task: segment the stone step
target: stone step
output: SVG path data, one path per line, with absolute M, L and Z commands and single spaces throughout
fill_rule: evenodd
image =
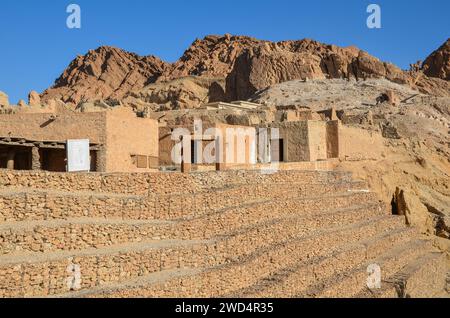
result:
M 161 194 L 174 194 L 193 193 L 209 189 L 219 188 L 234 184 L 272 184 L 282 182 L 301 182 L 305 184 L 316 183 L 350 182 L 352 178 L 350 172 L 334 171 L 306 171 L 300 170 L 278 171 L 274 173 L 268 173 L 258 170 L 239 171 L 201 172 L 189 174 L 173 173 L 114 173 L 110 174 L 102 173 L 80 173 L 74 174 L 47 172 L 25 171 L 16 171 L 0 170 L 0 188 L 5 189 L 14 187 L 19 188 L 33 188 L 45 190 L 72 191 L 92 191 L 106 193 L 116 193 L 136 195 Z
M 236 208 L 245 208 L 259 204 L 265 205 L 269 204 L 276 205 L 291 205 L 293 201 L 298 201 L 297 205 L 297 209 L 303 210 L 316 209 L 323 209 L 329 206 L 336 206 L 332 204 L 328 206 L 329 202 L 341 201 L 343 197 L 346 202 L 356 202 L 356 204 L 378 202 L 378 196 L 374 193 L 363 191 L 346 190 L 345 192 L 337 192 L 327 195 L 321 195 L 313 194 L 309 196 L 285 196 L 272 198 L 266 191 L 259 197 L 247 200 L 244 196 L 222 197 L 227 202 L 223 202 L 222 209 L 219 203 L 216 208 L 204 204 L 197 198 L 183 198 L 186 205 L 183 205 L 183 201 L 179 201 L 178 204 L 172 204 L 171 207 L 167 208 L 170 203 L 165 202 L 165 208 L 156 203 L 154 210 L 158 212 L 148 215 L 139 214 L 132 216 L 127 216 L 131 218 L 150 218 L 172 220 L 177 220 L 190 219 L 214 213 L 221 213 L 229 209 Z M 206 200 L 216 200 L 211 195 Z M 222 198 L 216 197 L 219 201 Z
M 403 227 L 402 223 L 393 221 L 392 217 L 382 216 L 363 221 L 349 226 L 331 228 L 317 232 L 305 237 L 290 238 L 284 241 L 279 242 L 260 248 L 251 254 L 236 256 L 227 263 L 210 268 L 206 268 L 197 275 L 182 277 L 159 284 L 150 284 L 140 283 L 133 286 L 121 287 L 119 286 L 113 289 L 104 289 L 85 293 L 83 297 L 217 297 L 254 284 L 262 277 L 269 275 L 278 269 L 302 260 L 306 261 L 314 257 L 325 256 L 341 245 L 357 241 L 364 237 L 370 237 L 382 232 L 388 232 Z M 247 241 L 243 241 L 246 246 Z
M 408 264 L 395 274 L 383 280 L 380 289 L 369 290 L 367 287 L 355 296 L 360 298 L 367 297 L 383 298 L 387 297 L 412 298 L 432 298 L 438 295 L 446 296 L 446 277 L 448 266 L 445 254 L 431 251 L 420 256 Z
M 416 236 L 416 231 L 410 228 L 402 227 L 358 242 L 345 245 L 339 248 L 330 255 L 317 257 L 282 268 L 270 275 L 262 278 L 254 284 L 224 297 L 242 297 L 247 298 L 272 297 L 292 297 L 316 282 L 317 277 L 326 277 L 344 270 L 351 270 L 357 264 L 371 258 L 385 250 L 412 240 Z
M 368 192 L 368 187 L 365 182 L 357 181 L 349 182 L 330 183 L 326 184 L 320 183 L 302 184 L 293 182 L 291 183 L 266 184 L 252 184 L 230 185 L 224 188 L 211 190 L 190 195 L 174 195 L 160 196 L 155 199 L 155 209 L 161 215 L 166 215 L 172 218 L 178 218 L 198 215 L 200 213 L 207 213 L 214 210 L 237 206 L 245 203 L 249 203 L 261 200 L 294 198 L 298 197 L 325 196 L 336 193 L 351 192 Z
M 335 276 L 321 281 L 307 291 L 295 296 L 302 297 L 310 297 L 331 298 L 338 297 L 342 298 L 353 297 L 362 291 L 367 289 L 368 270 L 368 266 L 375 264 L 379 266 L 381 270 L 381 280 L 384 277 L 389 277 L 411 263 L 417 258 L 433 251 L 432 244 L 426 240 L 417 239 L 413 241 L 386 251 L 383 255 L 362 264 L 349 271 L 342 272 Z
M 287 183 L 295 182 L 304 184 L 319 183 L 350 182 L 352 181 L 352 173 L 345 171 L 318 171 L 296 170 L 280 170 L 273 173 L 261 170 L 242 170 L 238 171 L 221 171 L 220 173 L 202 172 L 192 173 L 191 176 L 204 187 L 208 189 L 221 187 L 232 184 L 264 184 Z
M 356 215 L 358 219 L 351 221 L 364 220 L 370 216 L 359 213 L 359 209 L 348 209 L 325 214 L 321 226 L 313 227 L 317 222 L 316 218 L 310 216 L 306 218 L 300 216 L 296 217 L 291 216 L 267 222 L 262 222 L 249 228 L 243 228 L 236 232 L 220 238 L 216 241 L 211 241 L 200 248 L 189 249 L 190 241 L 170 241 L 189 246 L 188 247 L 172 253 L 175 255 L 164 255 L 168 260 L 161 258 L 160 262 L 174 264 L 173 257 L 178 257 L 178 264 L 185 266 L 194 263 L 200 266 L 224 264 L 236 258 L 240 259 L 249 255 L 262 248 L 270 248 L 271 244 L 281 244 L 289 238 L 299 237 L 312 233 L 312 229 L 318 233 L 318 229 L 325 228 L 325 235 L 329 226 L 341 227 L 345 224 L 352 223 L 346 218 L 352 218 Z M 153 241 L 121 245 L 116 245 L 104 248 L 94 248 L 78 251 L 43 253 L 14 253 L 0 257 L 0 270 L 12 279 L 18 280 L 18 277 L 38 277 L 41 285 L 45 285 L 42 277 L 36 269 L 46 272 L 51 268 L 63 268 L 68 266 L 68 259 L 75 258 L 74 262 L 82 268 L 89 268 L 88 274 L 82 274 L 90 282 L 109 281 L 104 278 L 99 278 L 96 267 L 96 263 L 105 264 L 116 263 L 116 268 L 109 268 L 108 276 L 114 272 L 118 275 L 118 268 L 127 267 L 133 267 L 145 254 L 149 258 L 154 258 L 156 254 L 165 252 L 142 250 L 147 246 L 152 247 L 166 244 L 166 241 L 157 242 Z M 155 270 L 155 266 L 151 268 L 146 267 L 135 271 L 128 271 L 126 275 L 138 275 L 142 272 Z M 101 254 L 101 261 L 97 261 L 97 254 Z M 375 208 L 373 215 L 379 215 Z M 190 259 L 186 260 L 185 255 L 189 255 Z M 108 277 L 109 280 L 120 279 Z M 115 260 L 118 256 L 122 261 Z M 18 286 L 13 283 L 8 286 Z M 6 289 L 5 294 L 10 293 Z M 49 274 L 51 278 L 56 278 Z
M 104 248 L 93 248 L 75 252 L 31 253 L 24 253 L 20 255 L 8 255 L 0 257 L 0 297 L 24 297 L 45 296 L 69 291 L 72 286 L 67 284 L 77 274 L 72 271 L 78 267 L 81 275 L 81 289 L 92 288 L 110 282 L 116 282 L 135 278 L 147 274 L 171 269 L 194 268 L 201 266 L 211 266 L 224 261 L 216 259 L 212 252 L 213 244 L 209 241 L 191 241 L 167 240 L 165 241 L 151 241 L 120 245 Z
M 77 217 L 108 217 L 115 218 L 124 216 L 122 210 L 127 211 L 137 209 L 148 210 L 148 205 L 146 197 L 131 195 L 126 195 L 80 191 L 59 191 L 16 188 L 0 191 L 0 222 L 27 221 L 58 219 L 72 218 Z
M 360 182 L 353 182 L 328 185 L 320 184 L 303 185 L 287 184 L 276 186 L 254 185 L 235 188 L 231 187 L 224 192 L 211 192 L 180 196 L 173 195 L 167 196 L 153 196 L 147 197 L 116 195 L 112 196 L 96 193 L 79 193 L 26 190 L 0 192 L 0 222 L 25 221 L 74 218 L 79 217 L 106 218 L 139 219 L 177 219 L 196 216 L 227 207 L 235 207 L 247 203 L 269 200 L 273 199 L 280 200 L 297 197 L 324 196 L 344 192 L 351 193 L 365 192 L 365 184 Z
M 403 226 L 403 220 L 397 220 L 400 222 L 393 222 L 391 218 L 384 219 L 385 216 L 380 216 L 376 210 L 371 210 L 367 215 L 359 213 L 358 209 L 351 210 L 338 210 L 332 213 L 325 213 L 317 217 L 311 216 L 306 217 L 300 216 L 289 216 L 263 222 L 249 226 L 244 226 L 234 231 L 220 237 L 214 237 L 217 241 L 217 252 L 227 255 L 228 260 L 236 261 L 264 248 L 269 248 L 274 245 L 279 245 L 297 239 L 310 236 L 316 233 L 326 233 L 330 229 L 342 228 L 349 227 L 353 230 L 352 226 L 369 219 L 378 221 L 381 226 L 392 226 L 394 227 Z M 305 253 L 314 252 L 314 247 L 302 248 Z M 339 237 L 336 237 L 332 244 L 339 244 Z M 345 236 L 341 238 L 345 242 L 349 238 Z
M 398 297 L 407 298 L 427 298 L 432 297 L 446 289 L 446 275 L 449 268 L 445 254 L 438 252 L 431 252 L 405 267 L 401 272 L 396 274 L 390 281 L 394 283 L 397 288 L 400 292 Z
M 312 230 L 334 225 L 339 224 L 343 225 L 348 224 L 374 216 L 381 215 L 388 215 L 384 209 L 384 205 L 377 202 L 364 205 L 359 205 L 360 201 L 352 196 L 336 196 L 332 198 L 324 198 L 322 202 L 323 206 L 312 203 L 313 199 L 294 199 L 282 202 L 272 202 L 251 204 L 244 207 L 223 210 L 219 212 L 179 222 L 177 227 L 181 236 L 185 238 L 203 238 L 227 236 L 239 234 L 244 229 L 250 229 L 263 230 L 263 225 L 267 224 L 271 226 L 278 223 L 283 225 L 287 223 L 286 230 L 297 222 L 301 227 L 297 228 L 298 231 Z
M 33 221 L 11 222 L 0 224 L 0 255 L 24 252 L 50 252 L 58 250 L 80 250 L 93 247 L 97 248 L 111 246 L 117 244 L 142 242 L 148 240 L 154 240 L 175 239 L 174 230 L 175 222 L 166 221 L 144 220 L 100 219 L 88 218 L 73 218 L 65 220 L 56 219 L 41 221 Z
M 90 191 L 110 193 L 116 193 L 136 195 L 147 195 L 149 187 L 152 178 L 150 174 L 142 173 L 117 173 L 113 174 L 99 173 L 80 173 L 74 174 L 58 172 L 30 171 L 12 171 L 0 169 L 0 189 L 5 190 L 12 188 L 32 188 L 44 190 L 69 191 Z M 152 179 L 157 179 L 156 174 Z
M 178 222 L 168 221 L 105 219 L 77 218 L 65 220 L 31 221 L 15 222 L 0 224 L 0 255 L 25 251 L 32 252 L 49 252 L 57 250 L 80 250 L 92 247 L 98 248 L 131 242 L 139 242 L 148 240 L 181 239 L 208 239 L 230 235 L 242 228 L 262 227 L 267 223 L 269 227 L 278 222 L 282 225 L 288 223 L 287 229 L 296 222 L 300 222 L 303 230 L 339 224 L 351 223 L 368 217 L 383 214 L 382 205 L 376 203 L 363 206 L 357 205 L 338 209 L 310 210 L 290 210 L 271 202 L 266 205 L 257 204 L 257 208 L 251 207 L 229 210 L 190 220 Z
M 121 289 L 123 290 L 136 288 L 136 286 L 145 285 L 163 285 L 167 282 L 185 277 L 194 276 L 199 274 L 205 269 L 199 268 L 187 268 L 185 269 L 179 269 L 163 270 L 158 272 L 152 273 L 122 282 L 110 283 L 106 283 L 100 286 L 85 290 L 76 291 L 76 290 L 61 294 L 51 295 L 50 298 L 93 298 L 97 295 L 112 293 L 116 290 Z M 179 290 L 185 290 L 184 286 L 179 286 Z M 126 293 L 121 297 L 132 297 L 126 295 Z

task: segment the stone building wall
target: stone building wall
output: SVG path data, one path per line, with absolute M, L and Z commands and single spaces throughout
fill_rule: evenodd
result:
M 238 164 L 243 165 L 249 165 L 256 164 L 256 153 L 257 149 L 256 144 L 256 129 L 252 127 L 236 125 L 216 124 L 216 129 L 220 131 L 223 139 L 222 148 L 223 146 L 223 160 L 228 165 Z
M 176 143 L 176 141 L 172 140 L 172 128 L 168 127 L 159 127 L 159 165 L 162 166 L 171 166 L 175 165 L 172 160 L 171 152 Z

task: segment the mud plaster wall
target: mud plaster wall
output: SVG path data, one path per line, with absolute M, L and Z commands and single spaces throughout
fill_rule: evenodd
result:
M 279 129 L 279 137 L 284 140 L 284 147 L 285 161 L 290 162 L 294 162 L 309 161 L 310 156 L 310 152 L 308 138 L 308 134 L 307 121 L 301 121 L 297 122 L 283 123 L 272 127 Z
M 172 150 L 176 143 L 172 138 L 172 129 L 169 127 L 160 127 L 159 130 L 159 164 L 162 166 L 171 166 L 175 164 L 172 161 L 171 154 Z
M 138 168 L 133 162 L 132 155 L 139 155 L 157 158 L 159 154 L 158 149 L 158 138 L 159 134 L 157 121 L 149 118 L 138 118 L 128 113 L 120 111 L 112 111 L 107 113 L 107 123 L 106 127 L 107 141 L 107 145 L 105 153 L 106 159 L 106 172 L 141 172 L 150 171 L 150 168 Z
M 339 136 L 340 142 L 340 158 L 348 161 L 363 160 L 376 160 L 381 158 L 384 142 L 383 138 L 379 132 L 375 131 L 364 130 L 359 128 L 341 125 Z
M 308 121 L 308 139 L 310 151 L 310 161 L 325 160 L 327 159 L 327 145 L 326 141 L 327 139 L 326 122 L 322 121 Z
M 105 143 L 106 137 L 105 131 L 106 121 L 106 112 L 88 113 L 79 113 L 63 112 L 58 114 L 55 121 L 50 120 L 52 113 L 30 113 L 4 114 L 0 115 L 0 136 L 7 137 L 9 136 L 22 138 L 30 140 L 39 141 L 49 140 L 50 141 L 64 141 L 68 139 L 89 139 L 91 143 L 95 143 L 100 144 Z
M 336 121 L 330 121 L 326 123 L 326 140 L 327 154 L 327 158 L 339 158 L 339 153 L 340 149 L 339 144 L 340 143 L 339 132 L 341 125 L 339 121 L 335 120 Z
M 256 155 L 256 129 L 252 127 L 244 126 L 221 124 L 217 124 L 216 127 L 223 136 L 224 144 L 222 145 L 224 150 L 223 154 L 224 158 L 228 164 L 250 164 L 255 163 Z M 231 137 L 234 140 L 230 140 Z

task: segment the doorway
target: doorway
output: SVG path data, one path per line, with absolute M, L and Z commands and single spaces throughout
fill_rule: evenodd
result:
M 271 143 L 271 161 L 274 162 L 283 162 L 285 161 L 284 150 L 284 139 L 273 139 Z
M 8 165 L 8 161 L 12 160 L 13 164 L 13 170 L 31 170 L 32 153 L 30 147 L 9 146 L 7 147 L 0 147 L 0 168 L 6 169 Z

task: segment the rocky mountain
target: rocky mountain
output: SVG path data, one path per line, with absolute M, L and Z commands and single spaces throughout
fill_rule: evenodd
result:
M 223 36 L 211 35 L 207 36 L 203 39 L 198 39 L 194 41 L 190 47 L 186 50 L 181 58 L 167 68 L 159 79 L 159 81 L 166 81 L 188 76 L 196 76 L 216 78 L 218 77 L 225 78 L 231 71 L 238 56 L 245 50 L 259 45 L 264 42 L 247 36 L 233 36 L 226 34 Z
M 143 88 L 129 93 L 122 99 L 122 103 L 129 106 L 138 111 L 148 110 L 157 111 L 187 109 L 195 108 L 204 103 L 208 102 L 225 100 L 224 85 L 224 79 L 207 78 L 195 76 L 189 76 L 176 79 L 166 82 L 158 82 L 150 84 Z
M 343 48 L 331 45 L 327 45 L 307 39 L 299 41 L 288 41 L 276 43 L 265 43 L 247 50 L 239 56 L 232 71 L 227 78 L 227 92 L 229 99 L 247 99 L 257 91 L 278 83 L 298 79 L 351 78 L 363 79 L 373 77 L 388 78 L 397 82 L 406 83 L 406 78 L 401 70 L 394 66 L 384 63 L 355 47 Z
M 142 88 L 148 84 L 156 81 L 156 80 L 168 66 L 168 64 L 153 56 L 146 56 L 142 57 L 135 54 L 117 48 L 104 46 L 97 49 L 89 51 L 86 55 L 75 58 L 64 72 L 56 81 L 54 86 L 48 89 L 41 95 L 41 99 L 45 102 L 51 99 L 57 99 L 75 105 L 82 101 L 86 101 L 96 99 L 109 99 L 107 98 L 119 99 L 129 92 L 136 89 Z
M 445 80 L 450 81 L 450 37 L 440 48 L 435 51 L 424 61 L 423 65 L 423 69 L 425 74 L 430 77 L 436 77 Z
M 287 41 L 275 43 L 266 42 L 261 45 L 245 50 L 238 58 L 233 69 L 226 79 L 226 90 L 228 99 L 232 100 L 249 98 L 258 91 L 282 82 L 299 79 L 348 79 L 365 80 L 371 78 L 386 79 L 395 83 L 408 85 L 412 88 L 416 89 L 423 93 L 444 96 L 450 96 L 450 84 L 445 79 L 445 75 L 438 78 L 429 77 L 420 69 L 413 71 L 404 71 L 392 64 L 381 61 L 375 57 L 355 47 L 344 48 L 325 44 L 312 40 L 306 39 L 298 41 Z M 446 65 L 450 63 L 448 54 L 442 48 L 434 53 L 435 59 L 429 58 L 429 64 L 434 64 L 435 74 L 446 74 Z M 430 75 L 431 68 L 427 68 L 428 63 L 423 65 Z
M 76 105 L 83 101 L 112 99 L 150 105 L 152 109 L 159 109 L 153 104 L 158 104 L 164 109 L 170 108 L 177 109 L 196 107 L 198 102 L 207 102 L 219 99 L 226 101 L 249 98 L 258 91 L 286 81 L 300 79 L 352 79 L 363 80 L 371 78 L 387 79 L 396 83 L 405 84 L 423 93 L 445 96 L 450 95 L 448 42 L 426 59 L 422 67 L 409 71 L 404 71 L 392 64 L 384 62 L 355 47 L 341 47 L 330 45 L 307 39 L 296 41 L 268 42 L 244 36 L 227 35 L 221 36 L 210 35 L 203 39 L 194 41 L 179 60 L 172 64 L 166 63 L 153 56 L 142 57 L 113 47 L 101 47 L 75 59 L 58 79 L 53 87 L 45 91 L 41 96 L 43 103 L 53 98 Z M 203 78 L 198 82 L 194 77 Z

